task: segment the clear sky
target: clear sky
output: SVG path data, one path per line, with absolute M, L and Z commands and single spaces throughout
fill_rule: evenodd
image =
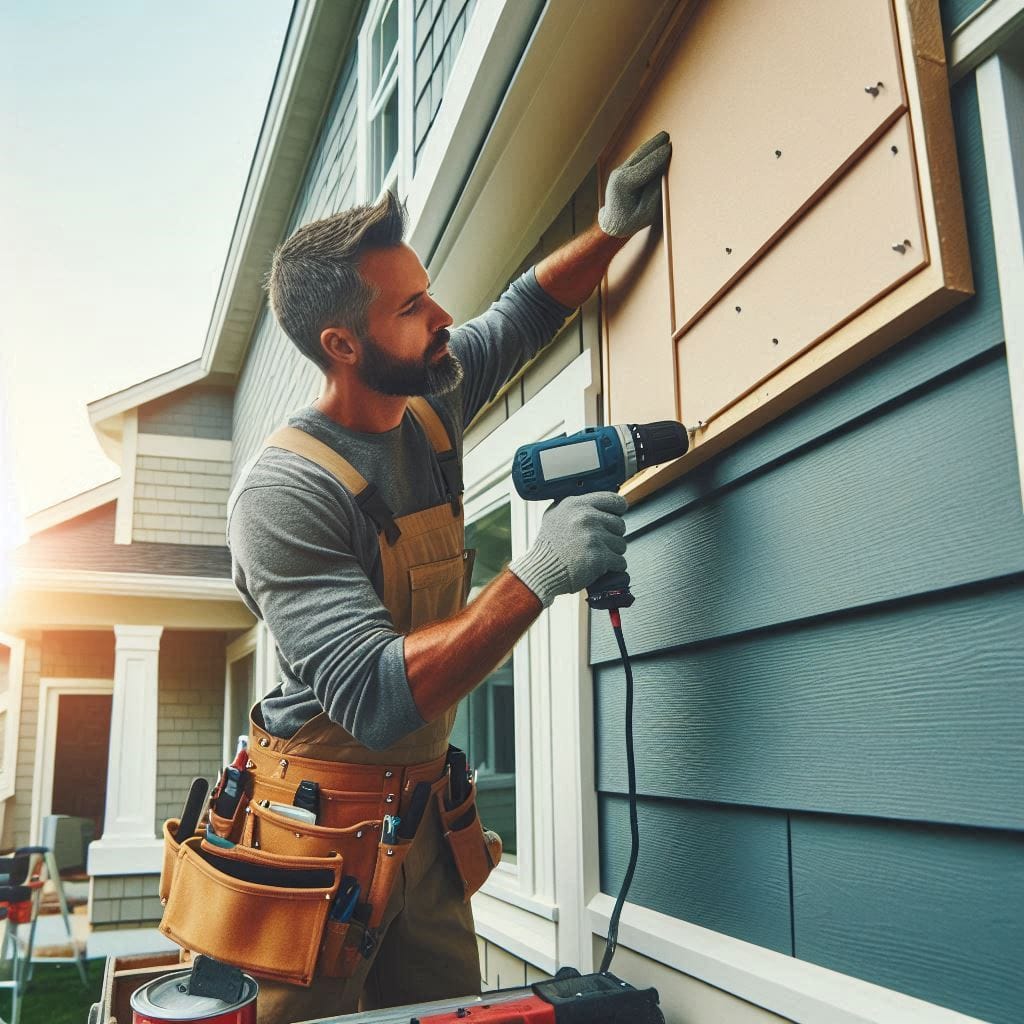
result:
M 101 451 L 86 417 L 85 403 L 198 358 L 291 11 L 290 0 L 0 0 L 0 555 L 15 530 L 16 504 L 24 516 L 115 477 L 117 470 Z

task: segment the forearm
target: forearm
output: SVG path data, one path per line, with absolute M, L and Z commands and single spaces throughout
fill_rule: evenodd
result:
M 539 263 L 535 269 L 537 282 L 547 294 L 566 307 L 575 308 L 587 300 L 602 279 L 613 256 L 623 248 L 629 239 L 607 235 L 598 225 L 593 226 L 575 237 Z
M 479 684 L 497 666 L 540 613 L 543 607 L 535 594 L 507 569 L 497 576 L 470 605 L 453 617 L 412 632 L 405 639 L 406 673 L 414 703 L 425 722 L 433 721 Z

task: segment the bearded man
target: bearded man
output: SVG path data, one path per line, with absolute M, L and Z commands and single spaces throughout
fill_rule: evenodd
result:
M 277 645 L 281 684 L 253 708 L 250 773 L 254 782 L 244 840 L 270 856 L 341 853 L 344 878 L 326 926 L 314 977 L 296 985 L 271 978 L 261 981 L 260 1020 L 285 1021 L 474 994 L 481 986 L 470 898 L 500 857 L 500 840 L 482 829 L 459 756 L 448 742 L 458 702 L 489 674 L 555 596 L 580 591 L 606 572 L 625 570 L 625 500 L 612 492 L 566 499 L 546 511 L 535 544 L 466 605 L 472 558 L 464 549 L 461 471 L 463 428 L 554 335 L 600 282 L 614 253 L 657 216 L 670 145 L 664 132 L 643 145 L 611 178 L 597 223 L 525 273 L 482 315 L 458 328 L 432 293 L 427 271 L 405 240 L 405 211 L 393 195 L 302 227 L 275 252 L 269 283 L 270 304 L 284 332 L 324 373 L 322 396 L 271 436 L 234 493 L 228 528 L 235 583 L 249 608 L 268 625 Z M 315 824 L 292 823 L 273 806 L 300 804 L 314 792 Z

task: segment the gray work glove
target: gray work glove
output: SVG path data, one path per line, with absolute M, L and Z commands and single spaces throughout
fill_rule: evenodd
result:
M 671 154 L 671 146 L 668 133 L 662 131 L 642 144 L 618 167 L 610 174 L 606 189 L 605 204 L 598 212 L 599 227 L 610 236 L 627 237 L 652 224 L 658 213 L 661 201 L 661 179 L 667 167 Z
M 627 562 L 623 556 L 626 550 L 624 514 L 628 507 L 626 500 L 615 492 L 598 492 L 565 498 L 545 511 L 537 538 L 527 553 L 510 564 L 509 568 L 540 600 L 545 608 L 549 606 L 557 595 L 579 592 L 608 571 L 625 571 Z

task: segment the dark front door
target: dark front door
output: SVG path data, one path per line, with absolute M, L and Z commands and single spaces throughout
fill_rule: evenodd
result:
M 51 813 L 91 818 L 95 825 L 95 838 L 101 837 L 104 818 L 112 701 L 112 694 L 91 695 L 64 694 L 59 696 L 56 749 L 54 757 L 54 778 Z

